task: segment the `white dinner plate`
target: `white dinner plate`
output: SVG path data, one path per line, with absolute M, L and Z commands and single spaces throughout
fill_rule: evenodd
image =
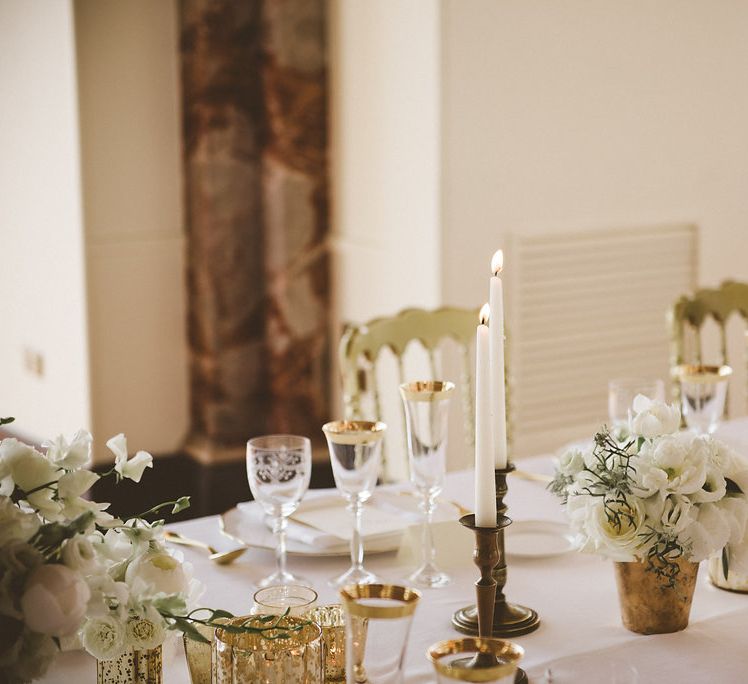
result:
M 514 521 L 506 530 L 506 549 L 507 555 L 519 558 L 545 558 L 564 554 L 574 550 L 573 538 L 566 524 L 558 522 L 538 520 L 525 520 L 523 521 Z
M 272 550 L 276 547 L 275 538 L 272 532 L 263 521 L 258 504 L 254 501 L 247 504 L 240 504 L 241 508 L 232 508 L 221 516 L 224 534 L 251 547 Z M 390 509 L 402 511 L 403 529 L 390 533 L 363 539 L 366 554 L 390 552 L 398 550 L 405 526 L 420 522 L 416 497 L 402 496 L 395 492 L 378 491 L 374 498 L 382 505 L 389 505 Z M 311 546 L 287 535 L 286 542 L 288 554 L 301 556 L 334 557 L 346 556 L 350 554 L 350 544 L 344 540 L 338 545 L 327 546 L 323 548 Z M 438 505 L 435 517 L 436 521 L 456 518 L 457 514 L 453 506 L 445 503 Z M 364 520 L 367 513 L 364 509 Z

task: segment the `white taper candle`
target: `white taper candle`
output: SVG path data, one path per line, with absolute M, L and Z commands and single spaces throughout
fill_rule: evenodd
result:
M 500 276 L 503 266 L 503 250 L 498 250 L 494 255 L 491 262 L 492 276 L 490 280 L 490 323 L 489 327 L 490 343 L 489 357 L 490 361 L 490 396 L 492 439 L 492 453 L 495 460 L 495 467 L 499 469 L 507 468 L 507 452 L 505 386 L 503 286 Z
M 494 468 L 494 457 L 491 451 L 491 439 L 489 374 L 489 328 L 487 324 L 490 312 L 487 304 L 481 310 L 481 320 L 477 328 L 476 343 L 475 408 L 475 524 L 479 527 L 495 527 L 497 516 L 496 510 Z

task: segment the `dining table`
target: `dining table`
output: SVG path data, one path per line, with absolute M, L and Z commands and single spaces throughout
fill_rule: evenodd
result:
M 612 562 L 598 556 L 565 549 L 512 554 L 511 525 L 507 530 L 507 600 L 535 609 L 541 618 L 538 630 L 512 639 L 524 649 L 523 666 L 531 683 L 679 682 L 710 683 L 748 683 L 748 595 L 719 589 L 709 582 L 706 564 L 702 562 L 687 629 L 678 633 L 645 636 L 628 631 L 622 625 Z M 456 522 L 459 508 L 473 509 L 474 477 L 472 469 L 448 472 L 441 499 L 456 504 L 454 526 L 442 525 L 438 559 L 453 577 L 448 587 L 424 589 L 412 623 L 404 668 L 406 684 L 433 683 L 437 678 L 426 654 L 431 643 L 461 637 L 451 624 L 453 612 L 475 601 L 474 583 L 479 575 L 471 556 L 474 536 Z M 182 551 L 195 576 L 206 586 L 199 604 L 243 614 L 249 613 L 258 580 L 274 569 L 275 557 L 271 548 L 251 548 L 232 565 L 218 566 L 201 550 L 189 548 Z M 565 514 L 558 498 L 548 492 L 543 482 L 514 475 L 508 477 L 507 514 L 516 526 L 529 522 L 565 524 Z M 321 604 L 340 602 L 336 591 L 328 586 L 327 580 L 345 570 L 350 559 L 343 556 L 288 556 L 289 569 L 310 579 Z M 387 582 L 405 584 L 420 552 L 418 548 L 402 549 L 366 555 L 365 566 Z M 96 660 L 79 649 L 61 653 L 42 681 L 58 683 L 95 682 Z M 202 541 L 224 551 L 237 544 L 221 533 L 218 515 L 168 525 L 181 534 Z M 164 684 L 189 684 L 190 679 L 181 641 L 175 638 L 164 646 Z M 723 423 L 715 435 L 748 457 L 748 417 Z M 548 475 L 554 471 L 552 454 L 517 460 L 521 472 Z M 403 542 L 417 548 L 418 536 L 414 530 Z M 409 485 L 398 484 L 401 491 Z

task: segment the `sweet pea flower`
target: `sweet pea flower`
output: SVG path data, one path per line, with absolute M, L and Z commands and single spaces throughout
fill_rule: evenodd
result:
M 69 634 L 78 628 L 85 614 L 90 594 L 88 586 L 78 574 L 61 564 L 46 564 L 37 567 L 27 580 L 21 600 L 21 605 L 26 625 L 33 631 L 43 634 L 60 637 Z
M 634 414 L 631 420 L 630 431 L 635 435 L 650 439 L 674 433 L 679 429 L 681 416 L 678 407 L 674 405 L 669 405 L 664 402 L 649 399 L 646 395 L 638 394 L 634 400 L 632 406 Z
M 41 445 L 47 448 L 47 457 L 54 463 L 66 470 L 72 471 L 86 466 L 91 462 L 92 437 L 90 433 L 84 430 L 79 430 L 74 436 L 69 444 L 63 435 L 59 435 L 55 440 L 46 442 Z
M 106 446 L 115 454 L 115 470 L 123 478 L 130 479 L 135 482 L 139 482 L 146 467 L 153 467 L 151 454 L 144 451 L 138 451 L 132 459 L 128 460 L 128 453 L 125 435 L 121 433 L 107 440 Z

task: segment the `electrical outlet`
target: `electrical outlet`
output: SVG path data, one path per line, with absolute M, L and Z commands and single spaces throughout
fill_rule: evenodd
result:
M 23 351 L 23 367 L 28 373 L 40 378 L 43 377 L 45 368 L 44 357 L 42 353 L 30 347 L 25 347 Z

